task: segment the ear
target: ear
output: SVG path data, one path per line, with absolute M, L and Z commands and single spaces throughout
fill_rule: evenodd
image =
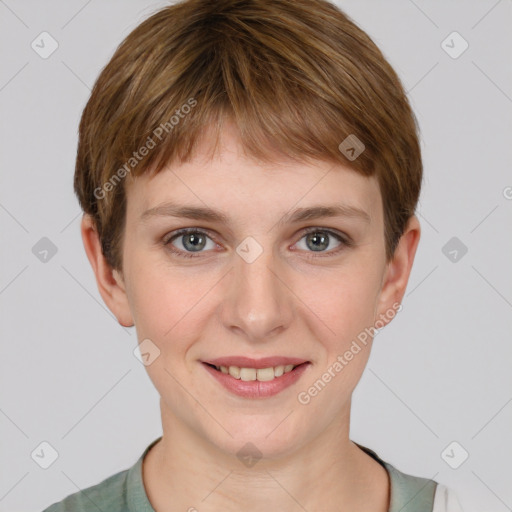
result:
M 383 277 L 381 290 L 376 307 L 376 313 L 375 322 L 380 321 L 378 324 L 387 325 L 394 317 L 402 301 L 407 285 L 416 252 L 419 242 L 421 230 L 417 217 L 414 214 L 409 220 L 396 248 L 393 257 L 387 264 Z
M 81 224 L 81 233 L 86 253 L 95 275 L 99 291 L 105 303 L 121 325 L 127 327 L 133 326 L 134 324 L 126 293 L 126 289 L 122 274 L 122 272 L 112 269 L 106 260 L 102 252 L 98 233 L 92 218 L 89 214 L 84 214 Z

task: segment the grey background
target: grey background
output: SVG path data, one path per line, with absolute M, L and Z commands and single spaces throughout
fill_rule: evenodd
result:
M 512 1 L 352 1 L 337 2 L 375 40 L 403 80 L 420 124 L 426 177 L 418 211 L 423 233 L 401 313 L 377 336 L 370 362 L 354 396 L 351 436 L 403 471 L 436 480 L 455 489 L 466 512 L 512 510 L 512 372 L 512 288 L 511 255 L 512 185 L 510 137 L 512 132 Z M 158 397 L 142 365 L 132 353 L 137 344 L 135 330 L 122 328 L 102 303 L 79 234 L 80 209 L 71 189 L 79 119 L 95 79 L 119 43 L 134 27 L 166 2 L 134 1 L 27 1 L 0 0 L 1 69 L 0 74 L 0 220 L 2 231 L 0 275 L 0 316 L 2 351 L 0 380 L 0 511 L 36 511 L 132 465 L 149 443 L 161 434 Z M 48 59 L 42 59 L 30 46 L 42 31 L 48 31 L 60 46 Z M 42 469 L 30 455 L 45 440 L 60 454 L 48 469 Z M 455 30 L 469 43 L 469 48 L 455 60 L 440 45 Z M 456 462 L 465 448 L 470 457 L 455 470 L 440 455 L 453 440 L 460 444 L 448 453 Z M 43 263 L 35 254 L 46 236 L 58 250 Z M 453 236 L 459 239 L 458 262 L 447 257 L 442 249 Z M 456 52 L 461 42 L 448 42 Z M 461 244 L 468 248 L 462 257 Z

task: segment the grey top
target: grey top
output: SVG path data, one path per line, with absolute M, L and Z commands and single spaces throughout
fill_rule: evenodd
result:
M 143 484 L 142 473 L 142 463 L 145 456 L 149 451 L 162 437 L 158 437 L 148 446 L 133 466 L 109 477 L 97 484 L 70 495 L 45 509 L 43 512 L 155 512 L 150 503 Z M 381 460 L 374 451 L 358 444 L 358 446 L 378 462 L 387 470 L 390 477 L 390 507 L 388 512 L 433 512 L 434 497 L 436 492 L 437 482 L 431 480 L 402 473 L 391 465 Z

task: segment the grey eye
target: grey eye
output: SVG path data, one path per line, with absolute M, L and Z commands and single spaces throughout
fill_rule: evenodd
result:
M 300 244 L 304 239 L 306 247 L 305 250 L 309 250 L 315 252 L 325 252 L 327 248 L 333 249 L 343 244 L 343 240 L 339 236 L 334 233 L 327 231 L 320 230 L 316 230 L 305 234 L 299 242 Z M 338 245 L 332 246 L 332 241 L 338 242 Z M 302 249 L 304 247 L 298 247 Z
M 199 231 L 190 231 L 192 232 L 178 233 L 166 243 L 171 243 L 176 248 L 185 252 L 200 252 L 205 249 L 214 249 L 215 243 L 206 234 Z M 207 248 L 207 242 L 210 240 L 211 246 Z

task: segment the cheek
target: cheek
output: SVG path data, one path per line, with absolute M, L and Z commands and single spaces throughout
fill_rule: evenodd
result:
M 305 297 L 303 308 L 305 318 L 309 319 L 311 331 L 319 334 L 319 337 L 328 341 L 331 350 L 343 350 L 344 346 L 348 344 L 362 331 L 373 324 L 375 308 L 378 293 L 379 275 L 372 267 L 361 264 L 341 269 L 336 272 L 330 271 L 323 276 L 319 276 L 301 285 L 300 297 Z
M 132 278 L 131 295 L 130 303 L 139 341 L 149 338 L 157 345 L 167 363 L 176 367 L 177 355 L 186 353 L 202 335 L 205 331 L 205 325 L 212 313 L 212 301 L 215 295 L 215 288 L 219 280 L 219 275 L 211 271 L 192 270 L 188 268 L 180 269 L 165 262 L 153 261 L 145 265 L 139 265 Z
M 187 375 L 191 368 L 183 363 L 189 351 L 204 330 L 201 323 L 201 316 L 203 301 L 198 302 L 206 293 L 200 280 L 181 274 L 168 268 L 159 268 L 157 264 L 143 271 L 138 272 L 132 285 L 131 305 L 133 309 L 137 336 L 140 344 L 148 338 L 153 343 L 148 345 L 156 356 L 151 364 L 146 366 L 146 371 L 161 395 L 172 399 L 175 407 L 179 407 L 179 400 L 183 399 L 181 388 L 171 375 L 181 382 L 187 379 Z
M 151 334 L 155 339 L 163 340 L 173 335 L 174 331 L 178 330 L 181 323 L 186 322 L 187 313 L 197 301 L 199 291 L 194 280 L 181 276 L 177 273 L 173 273 L 168 270 L 152 267 L 152 269 L 137 273 L 135 280 L 131 301 L 134 312 L 135 323 L 141 334 L 147 337 Z
M 323 346 L 324 354 L 320 357 L 315 374 L 301 387 L 298 399 L 305 415 L 324 418 L 318 424 L 319 430 L 339 416 L 341 410 L 348 410 L 350 398 L 362 375 L 368 360 L 372 343 L 371 332 L 369 328 L 373 325 L 376 297 L 379 281 L 377 272 L 373 275 L 365 271 L 364 266 L 359 267 L 355 265 L 335 273 L 331 273 L 328 280 L 316 280 L 317 285 L 321 282 L 323 286 L 314 287 L 308 286 L 311 290 L 307 304 L 303 311 L 303 317 L 308 319 L 308 328 Z

